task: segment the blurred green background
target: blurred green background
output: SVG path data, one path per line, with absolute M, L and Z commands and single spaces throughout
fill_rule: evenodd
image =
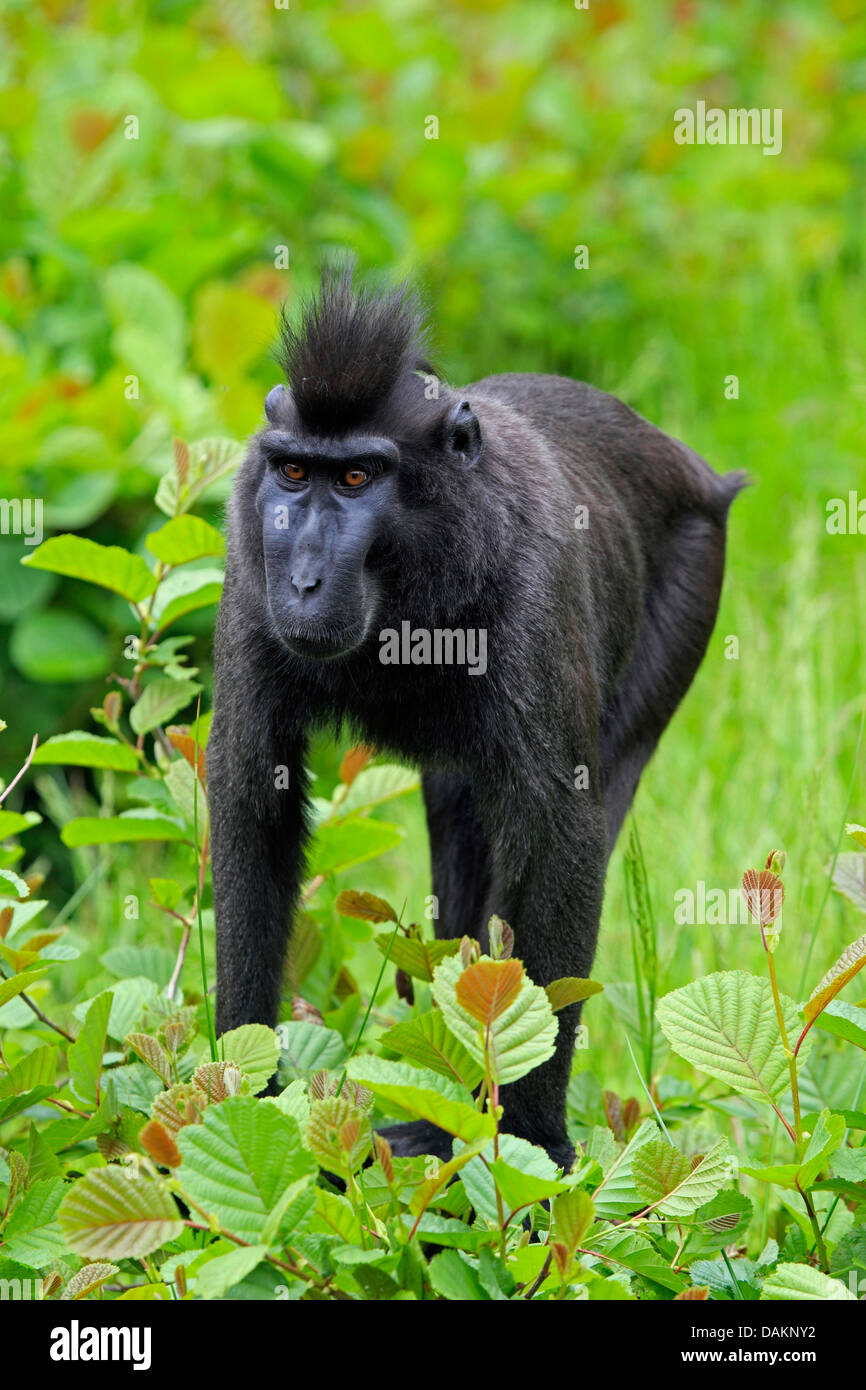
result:
M 260 0 L 5 0 L 0 58 L 0 496 L 44 498 L 46 534 L 67 529 L 136 548 L 159 521 L 152 494 L 171 462 L 173 437 L 244 436 L 259 427 L 264 391 L 278 379 L 270 356 L 279 304 L 295 305 L 329 255 L 353 251 L 365 272 L 416 276 L 432 304 L 436 361 L 456 383 L 499 370 L 550 370 L 580 377 L 613 392 L 723 470 L 746 467 L 756 483 L 734 509 L 723 610 L 704 667 L 643 782 L 636 805 L 658 923 L 664 988 L 711 969 L 759 964 L 760 946 L 747 927 L 674 926 L 674 893 L 701 880 L 727 888 L 776 846 L 789 851 L 785 986 L 794 994 L 854 776 L 850 818 L 866 820 L 866 783 L 853 772 L 865 681 L 866 536 L 827 534 L 826 501 L 866 487 L 862 440 L 866 397 L 866 15 L 855 0 L 793 3 L 596 0 L 580 11 L 569 0 L 341 3 L 293 0 L 286 10 Z M 85 726 L 111 671 L 122 670 L 121 640 L 131 621 L 125 604 L 83 584 L 20 568 L 21 538 L 0 536 L 0 713 L 9 723 L 0 751 L 8 777 L 34 734 Z M 702 99 L 709 105 L 782 108 L 784 144 L 777 158 L 754 146 L 680 146 L 673 141 L 674 110 Z M 73 923 L 92 960 L 107 939 L 124 939 L 123 900 L 148 873 L 167 873 L 167 848 L 116 852 L 113 869 Z M 402 847 L 343 885 L 387 893 L 419 918 L 429 886 L 422 808 L 416 793 L 395 812 L 408 832 Z M 597 978 L 622 981 L 632 968 L 619 854 L 612 863 Z M 75 772 L 35 778 L 32 804 L 60 824 L 94 792 Z M 50 892 L 59 904 L 86 875 L 92 852 L 64 852 L 46 822 L 33 842 L 51 864 Z M 854 908 L 832 895 L 814 956 L 822 970 L 859 930 Z M 622 1028 L 604 995 L 587 1009 L 591 1048 L 622 1062 Z M 184 625 L 196 634 L 194 658 L 208 684 L 213 609 Z M 340 752 L 320 746 L 314 766 L 329 791 Z M 365 927 L 356 940 L 359 979 L 376 974 Z M 151 940 L 174 946 L 164 919 L 143 908 Z M 225 494 L 209 493 L 203 513 L 219 524 Z M 589 267 L 575 269 L 575 246 L 589 247 Z

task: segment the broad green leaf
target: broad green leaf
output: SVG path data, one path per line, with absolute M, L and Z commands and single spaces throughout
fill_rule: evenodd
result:
M 404 937 L 398 934 L 394 939 L 389 953 L 390 935 L 381 934 L 375 940 L 375 944 L 382 954 L 388 954 L 389 964 L 396 969 L 401 969 L 415 978 L 432 983 L 435 967 L 444 959 L 459 952 L 460 944 L 459 939 L 439 940 L 423 940 L 416 937 Z
M 493 1116 L 479 1113 L 471 1102 L 471 1095 L 466 1088 L 446 1080 L 438 1074 L 404 1064 L 370 1056 L 356 1056 L 349 1064 L 349 1075 L 372 1091 L 388 1110 L 390 1106 L 396 1106 L 399 1113 L 425 1119 L 470 1144 L 483 1135 L 492 1136 L 494 1129 Z
M 60 1224 L 70 1248 L 86 1258 L 111 1260 L 140 1258 L 181 1235 L 183 1226 L 171 1194 L 161 1181 L 136 1175 L 113 1164 L 104 1168 L 92 1168 L 72 1186 L 63 1200 L 59 1214 Z
M 184 515 L 171 520 L 157 531 L 147 536 L 146 543 L 149 550 L 165 564 L 173 566 L 179 565 L 208 556 L 222 556 L 225 550 L 225 543 L 221 533 L 201 518 L 191 515 Z
M 138 603 L 152 593 L 156 586 L 156 580 L 143 559 L 119 547 L 102 545 L 88 539 L 70 534 L 64 534 L 47 540 L 20 562 L 25 565 L 88 581 L 109 589 L 134 603 Z
M 130 723 L 137 735 L 145 734 L 169 722 L 194 699 L 201 693 L 202 687 L 194 681 L 179 681 L 166 677 L 158 677 L 146 686 L 139 700 L 133 707 L 130 714 Z
M 349 1201 L 344 1197 L 317 1186 L 315 1193 L 317 1219 L 315 1225 L 336 1233 L 347 1244 L 361 1245 L 363 1237 L 360 1219 Z
M 140 765 L 135 750 L 115 739 L 91 734 L 81 731 L 73 731 L 68 733 L 53 736 L 37 748 L 33 758 L 33 765 L 62 765 L 109 769 L 125 772 L 136 772 Z
M 420 777 L 416 771 L 396 765 L 384 764 L 363 769 L 353 780 L 340 800 L 334 802 L 333 814 L 341 820 L 360 811 L 364 811 L 388 801 L 416 790 L 420 785 Z
M 498 1212 L 492 1166 L 495 1160 L 493 1143 L 489 1140 L 480 1155 L 467 1164 L 462 1179 L 465 1192 L 475 1211 L 482 1220 L 498 1224 Z M 541 1183 L 557 1183 L 558 1169 L 545 1150 L 505 1131 L 499 1135 L 499 1159 L 525 1176 Z
M 554 1054 L 558 1023 L 543 989 L 532 984 L 524 977 L 517 996 L 485 1032 L 457 1001 L 457 985 L 464 970 L 459 956 L 452 956 L 442 961 L 435 970 L 432 992 L 449 1028 L 475 1060 L 483 1065 L 486 1045 L 496 1079 L 500 1085 L 515 1081 Z
M 280 1055 L 280 1044 L 274 1030 L 262 1024 L 248 1024 L 229 1031 L 218 1038 L 218 1050 L 220 1058 L 235 1062 L 250 1080 L 254 1092 L 261 1090 L 276 1072 Z
M 429 1279 L 436 1292 L 449 1301 L 490 1301 L 490 1296 L 481 1285 L 477 1269 L 455 1250 L 447 1250 L 433 1257 L 429 1265 Z
M 42 818 L 36 812 L 20 813 L 0 810 L 0 842 L 11 836 L 17 835 L 40 823 Z
M 375 858 L 400 844 L 405 834 L 400 827 L 377 820 L 356 818 L 338 823 L 327 823 L 319 828 L 314 838 L 309 857 L 308 871 L 311 878 L 320 875 L 334 874 L 354 865 Z
M 218 603 L 223 589 L 223 578 L 221 570 L 203 569 L 174 571 L 161 583 L 154 605 L 153 616 L 161 632 L 179 619 L 194 611 Z
M 47 1086 L 53 1090 L 57 1062 L 59 1053 L 57 1047 L 46 1045 L 35 1049 L 23 1057 L 0 1077 L 0 1098 L 5 1099 L 19 1094 L 35 1087 Z
M 646 1206 L 635 1186 L 632 1173 L 633 1161 L 639 1149 L 649 1141 L 658 1137 L 658 1128 L 654 1120 L 647 1119 L 641 1125 L 607 1170 L 602 1182 L 593 1194 L 597 1214 L 605 1220 L 615 1220 L 622 1219 Z
M 628 1233 L 599 1241 L 597 1248 L 600 1260 L 609 1257 L 613 1268 L 624 1266 L 646 1279 L 676 1293 L 686 1286 L 688 1278 L 670 1268 L 670 1263 L 661 1257 L 646 1237 L 638 1233 Z
M 483 1069 L 449 1030 L 440 1009 L 431 1011 L 387 1029 L 380 1040 L 383 1046 L 418 1065 L 448 1077 L 473 1091 L 483 1078 Z
M 341 1035 L 333 1029 L 304 1021 L 291 1021 L 279 1024 L 277 1037 L 286 1061 L 294 1071 L 305 1073 L 340 1067 L 347 1061 L 348 1051 Z
M 179 1172 L 182 1188 L 228 1231 L 252 1243 L 260 1238 L 271 1210 L 290 1186 L 299 1190 L 311 1182 L 318 1170 L 312 1155 L 302 1147 L 298 1124 L 281 1111 L 250 1096 L 233 1096 L 207 1109 L 202 1123 L 183 1127 L 176 1139 L 184 1160 Z
M 50 685 L 90 682 L 106 675 L 110 669 L 112 661 L 111 649 L 103 632 L 82 614 L 57 607 L 27 612 L 15 623 L 9 643 L 9 657 L 13 666 L 31 682 Z
M 490 1170 L 493 1175 L 496 1186 L 502 1198 L 506 1219 L 510 1218 L 525 1207 L 548 1199 L 568 1190 L 566 1184 L 558 1180 L 540 1178 L 530 1173 L 525 1173 L 500 1158 L 490 1163 Z
M 75 1041 L 68 1050 L 68 1062 L 71 1083 L 76 1093 L 84 1104 L 94 1107 L 98 1104 L 100 1084 L 108 1022 L 112 1004 L 112 994 L 107 992 L 100 995 L 90 1004 L 84 1024 Z
M 232 1286 L 239 1283 L 266 1258 L 268 1251 L 267 1244 L 254 1244 L 234 1249 L 202 1264 L 195 1277 L 195 1292 L 197 1296 L 206 1299 L 222 1299 Z
M 30 890 L 25 880 L 10 869 L 0 868 L 0 879 L 9 884 L 15 891 L 16 896 L 20 898 L 29 898 Z
M 188 828 L 160 814 L 152 808 L 147 807 L 123 812 L 118 817 L 82 817 L 68 821 L 61 831 L 61 840 L 67 846 L 73 848 L 85 845 L 138 842 L 143 841 L 178 841 L 190 838 Z
M 819 1117 L 810 1138 L 801 1163 L 792 1163 L 762 1168 L 741 1167 L 740 1171 L 748 1176 L 792 1190 L 799 1188 L 804 1191 L 809 1189 L 826 1166 L 830 1157 L 844 1141 L 846 1126 L 844 1117 L 824 1110 Z
M 46 971 L 47 967 L 42 966 L 18 974 L 8 979 L 0 981 L 0 1005 L 4 1004 L 19 993 L 26 992 Z
M 553 1227 L 555 1238 L 565 1245 L 572 1257 L 593 1223 L 595 1213 L 593 1200 L 589 1193 L 582 1189 L 575 1188 L 558 1195 L 552 1205 Z
M 753 1203 L 740 1193 L 729 1189 L 720 1192 L 708 1203 L 697 1210 L 694 1215 L 696 1226 L 691 1239 L 703 1251 L 723 1248 L 737 1241 L 747 1231 L 753 1211 Z
M 9 1258 L 39 1268 L 54 1261 L 64 1253 L 63 1236 L 55 1217 L 67 1187 L 62 1178 L 55 1177 L 34 1183 L 21 1197 L 14 1208 L 4 1230 L 3 1254 Z
M 696 1210 L 710 1201 L 731 1177 L 727 1162 L 728 1145 L 726 1139 L 720 1139 L 696 1165 L 662 1137 L 648 1141 L 637 1150 L 632 1161 L 632 1176 L 638 1192 L 663 1215 L 676 1220 L 687 1219 Z
M 190 826 L 197 826 L 199 842 L 202 843 L 209 824 L 208 804 L 205 790 L 190 764 L 184 757 L 173 759 L 164 776 L 165 785 L 182 815 Z
M 764 1281 L 760 1296 L 761 1301 L 856 1301 L 856 1297 L 841 1280 L 834 1279 L 809 1265 L 798 1263 L 787 1263 L 779 1265 Z
M 789 1083 L 788 1063 L 779 1036 L 779 1028 L 769 982 L 743 971 L 713 973 L 667 995 L 657 1004 L 657 1018 L 673 1050 L 704 1072 L 751 1099 L 770 1103 Z M 798 1036 L 798 1009 L 792 1000 L 782 995 L 782 1006 L 789 1035 Z
M 172 909 L 177 908 L 183 896 L 183 889 L 176 881 L 168 879 L 150 878 L 149 885 L 153 901 L 161 907 Z
M 551 982 L 545 988 L 552 1009 L 556 1012 L 572 1004 L 585 1000 L 593 995 L 603 991 L 604 987 L 600 982 L 574 977 L 564 977 Z
M 815 1026 L 835 1036 L 843 1038 L 861 1048 L 866 1049 L 866 1009 L 837 1000 L 832 1000 L 815 1019 Z

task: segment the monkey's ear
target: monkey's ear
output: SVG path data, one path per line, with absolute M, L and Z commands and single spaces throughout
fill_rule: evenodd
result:
M 482 451 L 483 443 L 479 422 L 475 414 L 467 401 L 462 401 L 449 412 L 446 425 L 446 445 L 461 458 L 467 466 L 472 467 L 477 463 Z
M 293 413 L 294 405 L 291 394 L 284 385 L 280 384 L 271 389 L 266 396 L 264 407 L 267 420 L 273 425 L 280 424 L 286 424 Z

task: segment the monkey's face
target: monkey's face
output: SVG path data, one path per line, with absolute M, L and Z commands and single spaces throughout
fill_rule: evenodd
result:
M 266 470 L 257 496 L 261 516 L 268 606 L 276 632 L 283 643 L 297 655 L 317 660 L 338 657 L 361 645 L 373 625 L 379 587 L 370 554 L 377 542 L 396 527 L 398 508 L 396 477 L 398 450 L 390 440 L 358 435 L 338 440 L 301 438 L 273 429 L 260 437 Z

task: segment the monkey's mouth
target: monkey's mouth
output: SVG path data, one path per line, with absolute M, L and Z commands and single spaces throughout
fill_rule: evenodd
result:
M 345 626 L 332 623 L 295 622 L 279 631 L 280 640 L 295 655 L 310 660 L 331 660 L 346 655 L 361 645 L 366 635 L 367 625 L 363 620 Z

